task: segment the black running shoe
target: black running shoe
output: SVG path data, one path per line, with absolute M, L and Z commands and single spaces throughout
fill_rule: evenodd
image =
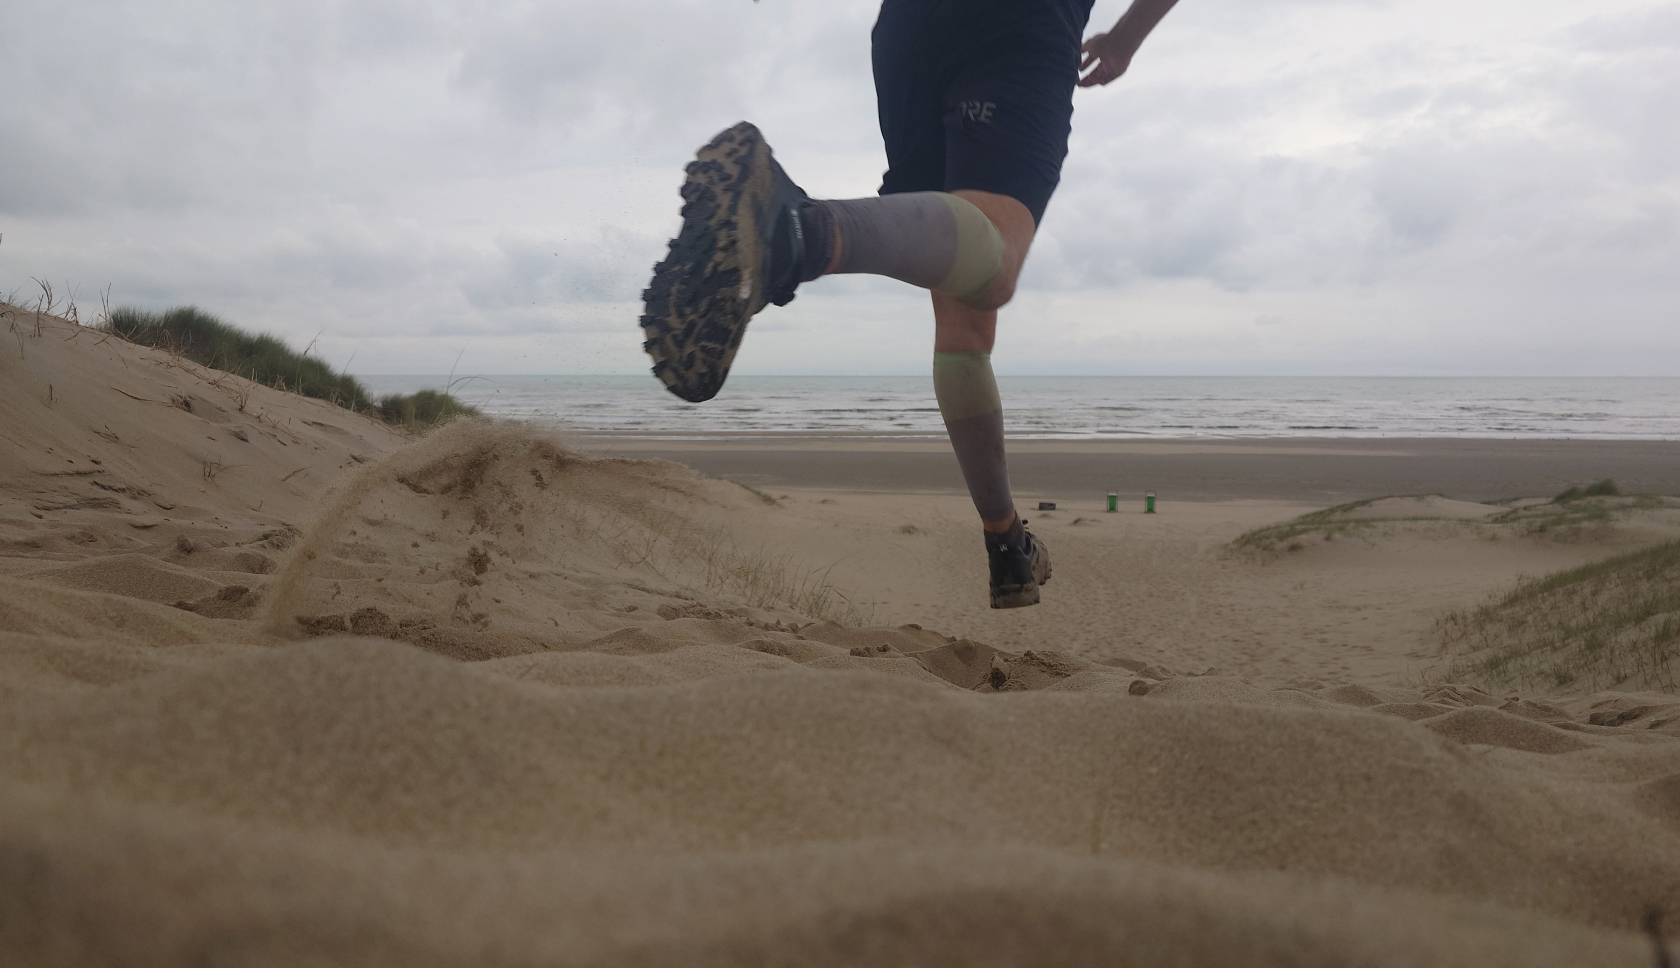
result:
M 805 271 L 806 239 L 799 208 L 810 200 L 776 163 L 758 128 L 743 121 L 715 136 L 686 167 L 687 179 L 681 190 L 683 226 L 643 294 L 646 309 L 640 321 L 646 337 L 644 348 L 654 360 L 652 370 L 673 394 L 696 404 L 714 397 L 721 389 L 751 317 L 770 304 L 787 305 Z
M 1025 529 L 1026 521 L 1018 518 L 1009 531 L 1002 534 L 985 533 L 990 573 L 991 608 L 1014 608 L 1037 604 L 1040 599 L 1040 586 L 1051 578 L 1051 566 L 1047 550 L 1042 540 Z

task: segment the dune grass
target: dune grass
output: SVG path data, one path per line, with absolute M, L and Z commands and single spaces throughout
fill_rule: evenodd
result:
M 1676 689 L 1680 643 L 1680 541 L 1673 541 L 1527 581 L 1481 606 L 1452 612 L 1437 622 L 1436 631 L 1449 679 L 1468 679 L 1490 686 L 1600 689 L 1633 679 L 1650 688 Z
M 460 415 L 473 415 L 479 412 L 446 392 L 422 390 L 412 394 L 392 394 L 374 400 L 363 385 L 352 376 L 334 370 L 319 358 L 293 349 L 282 340 L 269 334 L 250 334 L 209 313 L 188 305 L 157 313 L 128 308 L 114 309 L 100 328 L 132 343 L 160 348 L 198 364 L 234 374 L 276 389 L 287 390 L 334 404 L 410 430 L 421 430 Z
M 1582 536 L 1588 528 L 1608 526 L 1618 519 L 1641 510 L 1680 506 L 1680 500 L 1658 495 L 1639 494 L 1623 495 L 1613 480 L 1606 479 L 1589 485 L 1571 487 L 1550 501 L 1516 507 L 1476 521 L 1429 514 L 1350 518 L 1346 514 L 1380 501 L 1396 498 L 1417 498 L 1442 495 L 1389 495 L 1351 502 L 1304 514 L 1288 521 L 1247 531 L 1227 545 L 1233 551 L 1258 553 L 1267 556 L 1301 549 L 1310 537 L 1329 541 L 1339 536 L 1350 536 L 1373 528 L 1402 523 L 1431 522 L 1481 530 L 1487 534 L 1545 535 L 1565 541 Z
M 730 481 L 749 492 L 755 496 L 766 505 L 779 507 L 780 503 L 775 497 L 763 491 L 741 482 L 737 481 Z
M 1614 479 L 1606 478 L 1592 484 L 1584 486 L 1571 486 L 1559 494 L 1553 499 L 1552 503 L 1561 504 L 1584 498 L 1594 497 L 1617 496 L 1621 493 Z
M 1603 528 L 1638 511 L 1674 507 L 1680 504 L 1675 498 L 1648 494 L 1623 495 L 1616 490 L 1612 482 L 1605 481 L 1583 488 L 1571 488 L 1552 501 L 1512 509 L 1487 519 L 1487 524 L 1502 526 L 1519 534 L 1546 535 L 1565 539 L 1586 533 L 1587 528 Z
M 861 607 L 829 580 L 833 565 L 818 567 L 800 562 L 794 556 L 740 544 L 729 528 L 703 526 L 674 508 L 663 508 L 635 494 L 597 492 L 575 496 L 563 506 L 580 539 L 599 542 L 614 552 L 619 567 L 646 567 L 675 584 L 733 593 L 748 605 L 764 608 L 788 608 L 810 618 L 855 626 L 874 624 L 874 611 Z
M 695 551 L 702 566 L 706 587 L 730 590 L 750 604 L 762 608 L 784 606 L 812 618 L 853 626 L 871 624 L 873 612 L 864 612 L 829 580 L 829 570 L 801 566 L 789 555 L 779 555 L 759 550 L 741 550 L 723 542 L 713 542 Z
M 449 393 L 423 389 L 411 394 L 391 394 L 380 397 L 375 408 L 380 419 L 387 423 L 399 426 L 412 431 L 419 431 L 439 424 L 458 416 L 479 416 L 477 409 L 460 401 Z
M 1405 521 L 1445 520 L 1427 516 L 1402 516 L 1359 518 L 1344 518 L 1345 514 L 1393 497 L 1422 497 L 1430 495 L 1387 495 L 1350 502 L 1302 515 L 1288 521 L 1251 530 L 1232 540 L 1228 547 L 1233 550 L 1266 553 L 1299 549 L 1301 539 L 1311 536 L 1326 540 L 1376 526 Z
M 701 587 L 730 591 L 750 605 L 763 608 L 786 607 L 811 618 L 855 626 L 871 624 L 874 612 L 863 610 L 830 581 L 831 566 L 822 568 L 801 564 L 792 555 L 772 553 L 761 548 L 741 547 L 727 529 L 701 527 L 670 515 L 662 521 L 647 521 L 654 546 L 663 541 L 664 545 L 657 554 L 641 553 L 644 563 L 656 560 L 699 574 Z

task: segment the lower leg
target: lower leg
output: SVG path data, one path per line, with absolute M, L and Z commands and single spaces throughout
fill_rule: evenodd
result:
M 987 532 L 997 534 L 1007 533 L 1017 520 L 1008 483 L 1001 404 L 989 359 L 995 336 L 996 310 L 976 310 L 947 295 L 932 293 L 935 318 L 934 384 L 936 396 L 967 486 Z

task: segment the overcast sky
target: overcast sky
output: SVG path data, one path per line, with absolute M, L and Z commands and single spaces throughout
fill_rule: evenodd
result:
M 109 284 L 114 303 L 156 308 L 189 303 L 303 345 L 316 336 L 327 360 L 365 374 L 445 372 L 506 373 L 642 373 L 638 293 L 676 226 L 682 163 L 714 132 L 744 117 L 760 125 L 791 175 L 815 196 L 871 195 L 884 169 L 869 69 L 870 0 L 576 0 L 486 3 L 463 0 L 6 0 L 0 18 L 0 292 L 28 302 L 37 276 L 79 291 L 84 309 Z M 996 361 L 1000 373 L 1231 374 L 1680 374 L 1680 4 L 1622 0 L 1181 0 L 1119 82 L 1077 94 L 1071 153 L 1014 302 L 1002 312 Z M 927 296 L 894 281 L 850 277 L 807 284 L 792 305 L 757 316 L 735 366 L 744 373 L 924 373 L 931 348 Z M 1113 22 L 1121 0 L 1098 0 L 1091 31 Z

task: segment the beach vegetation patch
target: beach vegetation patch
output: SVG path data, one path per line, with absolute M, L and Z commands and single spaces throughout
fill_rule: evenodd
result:
M 559 514 L 569 519 L 581 539 L 601 542 L 616 556 L 618 567 L 651 569 L 663 578 L 678 584 L 733 594 L 750 607 L 788 608 L 810 618 L 845 625 L 866 625 L 874 623 L 873 608 L 863 608 L 829 579 L 833 566 L 813 567 L 789 555 L 740 544 L 729 528 L 703 526 L 679 511 L 622 494 L 596 493 L 587 496 L 574 495 Z
M 1575 541 L 1603 532 L 1617 522 L 1642 511 L 1680 508 L 1680 499 L 1656 495 L 1626 495 L 1610 492 L 1615 482 L 1603 481 L 1580 489 L 1580 495 L 1548 501 L 1527 501 L 1502 511 L 1497 506 L 1448 501 L 1439 495 L 1407 495 L 1378 497 L 1345 503 L 1243 533 L 1227 545 L 1229 551 L 1254 553 L 1266 558 L 1303 548 L 1306 540 L 1317 538 L 1327 542 L 1340 538 L 1391 532 L 1397 526 L 1427 524 L 1435 528 L 1468 529 L 1489 538 L 1543 536 L 1552 540 Z M 1403 513 L 1415 506 L 1419 513 Z
M 132 343 L 162 349 L 175 357 L 232 374 L 262 385 L 315 398 L 411 430 L 422 430 L 461 415 L 476 415 L 478 411 L 446 392 L 423 390 L 413 394 L 391 394 L 375 400 L 358 380 L 346 373 L 336 371 L 308 349 L 299 353 L 275 335 L 252 334 L 195 307 L 185 305 L 159 313 L 121 307 L 110 312 L 98 328 Z
M 763 491 L 746 484 L 736 481 L 731 481 L 755 496 L 764 503 L 770 506 L 779 507 L 780 503 L 775 497 Z
M 1488 524 L 1508 527 L 1520 535 L 1548 535 L 1556 538 L 1567 539 L 1580 536 L 1586 529 L 1602 530 L 1618 520 L 1640 511 L 1677 507 L 1680 501 L 1657 495 L 1621 495 L 1612 490 L 1608 492 L 1598 488 L 1606 484 L 1613 489 L 1615 482 L 1604 481 L 1579 490 L 1583 492 L 1568 498 L 1569 490 L 1554 501 L 1517 507 L 1488 519 Z
M 1315 534 L 1328 542 L 1338 535 L 1349 535 L 1379 526 L 1407 521 L 1446 520 L 1441 518 L 1424 515 L 1347 517 L 1350 513 L 1394 497 L 1425 497 L 1431 495 L 1404 495 L 1375 497 L 1346 503 L 1301 515 L 1288 521 L 1251 530 L 1237 537 L 1228 546 L 1231 550 L 1267 553 L 1300 550 L 1299 538 Z
M 478 410 L 462 402 L 451 394 L 423 388 L 411 394 L 393 394 L 380 396 L 374 409 L 382 421 L 413 431 L 426 429 L 460 416 L 474 416 L 479 414 Z
M 1621 493 L 1614 479 L 1606 478 L 1591 484 L 1583 486 L 1571 486 L 1556 496 L 1552 503 L 1566 503 L 1584 498 L 1612 496 L 1617 496 Z
M 1680 683 L 1680 541 L 1672 541 L 1527 581 L 1477 607 L 1453 611 L 1438 621 L 1435 630 L 1445 665 L 1445 681 L 1476 681 L 1486 686 L 1596 691 L 1632 681 L 1644 688 L 1675 689 Z

